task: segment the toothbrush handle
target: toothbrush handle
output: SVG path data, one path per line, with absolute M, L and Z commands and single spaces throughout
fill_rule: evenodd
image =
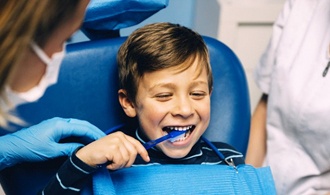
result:
M 171 136 L 169 133 L 168 135 L 166 135 L 155 140 L 152 140 L 143 144 L 143 145 L 145 148 L 147 150 L 153 147 L 159 143 L 168 139 L 172 137 Z

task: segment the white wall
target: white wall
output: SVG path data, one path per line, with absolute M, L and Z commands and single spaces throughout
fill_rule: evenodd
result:
M 279 13 L 282 8 L 284 0 L 197 0 L 196 4 L 195 29 L 204 34 L 215 37 L 226 44 L 234 51 L 241 61 L 247 77 L 250 95 L 251 111 L 253 111 L 261 95 L 260 91 L 255 84 L 253 77 L 253 72 L 257 64 L 262 53 L 266 47 L 270 38 L 272 30 L 272 26 Z

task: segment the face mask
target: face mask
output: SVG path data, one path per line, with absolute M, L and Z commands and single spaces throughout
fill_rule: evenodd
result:
M 46 65 L 46 70 L 38 85 L 25 92 L 19 93 L 16 92 L 10 89 L 9 85 L 5 88 L 5 92 L 10 102 L 12 108 L 14 108 L 21 104 L 34 102 L 41 98 L 44 94 L 47 88 L 52 85 L 57 83 L 60 66 L 61 63 L 65 55 L 65 46 L 63 43 L 63 50 L 60 52 L 54 53 L 50 59 L 45 52 L 36 44 L 35 43 L 31 43 L 31 47 L 36 54 Z

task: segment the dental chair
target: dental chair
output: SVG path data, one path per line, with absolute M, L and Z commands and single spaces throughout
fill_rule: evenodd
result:
M 70 44 L 67 47 L 67 55 L 61 67 L 58 83 L 50 87 L 42 99 L 35 103 L 19 106 L 16 113 L 21 117 L 30 125 L 36 124 L 42 121 L 53 117 L 76 118 L 88 121 L 105 131 L 110 128 L 129 121 L 119 105 L 117 93 L 118 88 L 116 58 L 117 50 L 126 38 L 123 37 L 99 40 Z M 204 136 L 212 141 L 220 141 L 228 143 L 235 147 L 239 151 L 245 154 L 248 142 L 250 122 L 250 107 L 249 96 L 246 78 L 241 63 L 233 52 L 225 45 L 219 41 L 209 37 L 203 37 L 209 50 L 214 79 L 214 87 L 211 98 L 211 118 L 209 127 Z M 31 163 L 24 163 L 5 169 L 0 172 L 0 180 L 5 193 L 9 195 L 34 194 L 44 187 L 51 177 L 54 176 L 59 167 L 67 159 L 64 157 L 45 162 Z

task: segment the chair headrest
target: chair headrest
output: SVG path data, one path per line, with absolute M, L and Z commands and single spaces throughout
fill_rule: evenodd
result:
M 168 0 L 92 0 L 89 5 L 87 9 L 85 19 L 82 26 L 82 32 L 88 37 L 93 40 L 98 39 L 105 38 L 113 36 L 111 32 L 116 31 L 120 29 L 132 26 L 141 22 L 156 13 L 160 10 L 165 8 L 168 4 Z

